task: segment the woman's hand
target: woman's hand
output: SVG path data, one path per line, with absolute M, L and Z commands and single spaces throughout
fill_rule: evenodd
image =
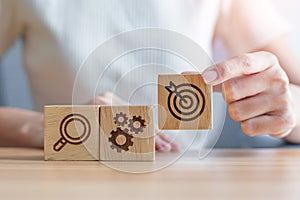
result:
M 164 152 L 168 152 L 172 151 L 175 152 L 179 151 L 179 147 L 177 143 L 175 142 L 165 134 L 157 129 L 156 130 L 155 147 L 157 151 Z M 101 95 L 97 96 L 94 100 L 94 104 L 99 105 L 128 105 L 130 104 L 114 94 L 110 92 L 106 92 Z
M 255 52 L 236 57 L 213 66 L 207 69 L 203 74 L 204 79 L 208 84 L 217 85 L 221 84 L 224 97 L 229 106 L 229 114 L 235 121 L 240 122 L 243 130 L 248 136 L 255 136 L 265 134 L 269 134 L 275 137 L 281 138 L 287 136 L 296 125 L 296 120 L 290 91 L 289 80 L 285 72 L 281 67 L 277 59 L 273 54 L 266 52 Z
M 95 105 L 129 105 L 129 103 L 125 101 L 116 95 L 110 92 L 106 92 L 100 95 L 95 97 L 94 102 Z

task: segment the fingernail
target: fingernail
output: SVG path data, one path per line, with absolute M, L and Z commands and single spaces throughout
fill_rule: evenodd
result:
M 214 70 L 207 70 L 209 71 L 205 71 L 203 74 L 204 81 L 207 83 L 210 83 L 216 80 L 218 76 L 216 71 Z

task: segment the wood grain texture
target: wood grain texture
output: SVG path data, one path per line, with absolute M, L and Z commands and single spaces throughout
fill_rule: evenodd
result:
M 99 160 L 99 106 L 44 106 L 44 160 Z
M 179 75 L 159 75 L 158 80 L 158 102 L 159 106 L 158 111 L 158 118 L 159 128 L 162 130 L 187 130 L 208 129 L 212 129 L 212 86 L 206 85 L 201 75 L 202 74 L 197 74 Z
M 118 172 L 96 161 L 87 162 L 83 161 L 69 162 L 62 161 L 48 162 L 43 161 L 43 151 L 38 149 L 10 148 L 0 148 L 0 189 L 1 199 L 18 200 L 29 200 L 36 199 L 51 200 L 70 199 L 74 200 L 85 199 L 129 199 L 133 200 L 148 199 L 193 199 L 197 200 L 201 199 L 218 200 L 222 199 L 239 200 L 263 200 L 267 199 L 278 200 L 286 199 L 291 200 L 300 200 L 299 188 L 300 182 L 300 149 L 216 149 L 203 160 L 198 160 L 196 152 L 188 152 L 179 160 L 170 166 L 156 172 L 137 175 Z M 155 164 L 163 160 L 168 160 L 170 153 L 157 153 Z M 130 162 L 120 162 L 120 164 L 130 164 Z M 137 164 L 146 164 L 142 161 Z
M 105 161 L 153 161 L 155 158 L 155 148 L 153 116 L 153 108 L 150 106 L 105 106 L 100 108 L 100 160 Z

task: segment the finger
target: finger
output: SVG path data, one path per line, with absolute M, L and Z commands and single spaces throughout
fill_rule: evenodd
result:
M 155 149 L 160 152 L 167 152 L 171 151 L 171 145 L 168 143 L 162 140 L 160 136 L 158 135 L 156 135 L 155 142 Z
M 283 138 L 287 136 L 291 133 L 292 129 L 291 129 L 287 131 L 279 134 L 271 134 L 272 137 L 279 138 Z
M 222 91 L 226 102 L 229 103 L 243 99 L 247 97 L 254 96 L 267 90 L 267 87 L 268 89 L 270 83 L 260 75 L 258 74 L 254 74 L 256 75 L 251 75 L 246 77 L 244 76 L 231 79 L 222 84 Z
M 273 54 L 266 52 L 254 52 L 256 53 L 243 54 L 245 55 L 235 57 L 231 59 L 217 64 L 210 67 L 204 71 L 203 76 L 205 82 L 213 85 L 217 85 L 226 81 L 233 78 L 244 75 L 248 75 L 257 73 L 265 70 L 269 68 L 278 63 L 277 58 Z
M 245 99 L 243 98 L 254 96 L 261 93 L 267 93 L 265 92 L 276 94 L 286 93 L 287 89 L 288 89 L 289 83 L 283 71 L 272 68 L 256 74 L 234 78 L 227 81 L 222 84 L 223 88 L 223 95 L 227 103 L 231 103 L 238 100 Z
M 111 99 L 108 99 L 102 96 L 97 96 L 95 99 L 95 105 L 111 105 L 112 103 Z
M 289 99 L 286 94 L 277 95 L 275 99 L 274 97 L 267 94 L 260 94 L 255 96 L 240 100 L 233 103 L 229 104 L 228 111 L 233 120 L 237 121 L 238 122 L 244 121 L 267 113 L 288 109 L 290 107 L 291 103 Z
M 95 97 L 95 104 L 102 105 L 128 105 L 128 103 L 116 95 L 112 94 L 114 93 L 108 92 L 106 92 L 104 93 L 99 96 Z
M 160 131 L 158 131 L 157 134 L 160 138 L 161 139 L 165 142 L 171 145 L 171 151 L 174 152 L 179 152 L 180 150 L 179 144 L 164 133 Z
M 213 88 L 213 91 L 216 92 L 222 92 L 222 86 L 220 83 L 219 85 L 215 85 Z M 183 75 L 196 74 L 200 74 L 197 72 L 190 71 L 186 71 L 181 73 Z
M 285 115 L 264 115 L 247 120 L 242 122 L 241 125 L 244 132 L 249 136 L 253 136 L 267 134 L 272 134 L 270 135 L 282 133 L 294 128 L 295 124 L 295 120 L 292 115 L 288 114 L 283 114 Z

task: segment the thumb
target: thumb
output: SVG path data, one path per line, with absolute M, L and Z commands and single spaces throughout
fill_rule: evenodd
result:
M 210 67 L 203 72 L 203 76 L 204 80 L 207 84 L 216 85 L 220 84 L 230 79 L 244 75 L 249 75 L 257 73 L 266 70 L 271 67 L 275 65 L 278 61 L 276 57 L 272 54 L 267 52 L 257 52 L 253 53 L 250 53 L 239 56 L 233 58 L 220 63 L 214 65 Z

